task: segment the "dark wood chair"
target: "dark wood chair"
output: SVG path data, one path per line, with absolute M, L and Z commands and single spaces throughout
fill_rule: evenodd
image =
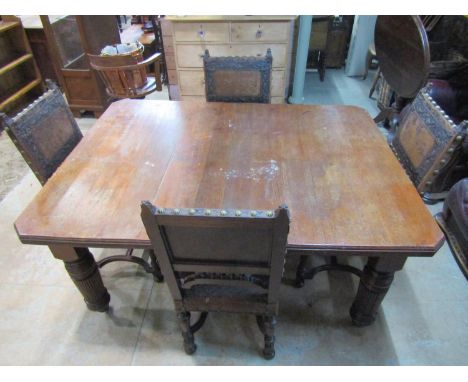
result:
M 456 183 L 450 190 L 444 203 L 443 211 L 435 215 L 435 219 L 443 230 L 447 238 L 448 243 L 457 262 L 464 275 L 468 279 L 468 177 Z
M 268 49 L 266 55 L 262 57 L 211 57 L 207 49 L 203 58 L 205 81 L 206 102 L 240 102 L 263 103 L 270 103 L 271 95 L 271 82 L 272 58 L 271 49 Z
M 155 48 L 156 52 L 163 54 L 159 61 L 161 75 L 162 81 L 165 85 L 168 85 L 168 75 L 167 68 L 166 59 L 162 34 L 161 19 L 160 15 L 157 16 L 153 15 L 149 17 L 152 24 L 155 38 Z
M 264 335 L 265 346 L 263 352 L 265 358 L 270 359 L 274 357 L 274 328 L 278 311 L 278 296 L 283 269 L 289 226 L 289 214 L 286 206 L 281 206 L 275 211 L 263 211 L 192 209 L 169 209 L 157 208 L 147 201 L 142 203 L 142 219 L 173 298 L 183 336 L 185 352 L 192 355 L 195 351 L 194 333 L 202 327 L 208 311 L 216 311 L 255 314 L 261 331 Z M 190 325 L 190 311 L 202 312 L 198 322 Z
M 161 57 L 161 53 L 156 53 L 142 61 L 138 61 L 138 58 L 131 55 L 126 55 L 104 56 L 88 54 L 91 67 L 96 70 L 106 86 L 106 90 L 109 95 L 115 99 L 130 98 L 142 98 L 155 91 L 162 91 L 162 85 L 159 61 Z M 154 69 L 153 77 L 148 75 L 147 67 L 152 65 Z
M 460 179 L 468 175 L 468 164 L 466 148 L 463 143 L 467 138 L 468 120 L 455 123 L 428 93 L 430 87 L 426 87 L 419 92 L 413 102 L 402 111 L 400 123 L 396 127 L 395 136 L 389 136 L 389 144 L 424 200 L 429 203 L 444 199 L 449 189 Z
M 49 90 L 15 116 L 11 118 L 0 112 L 0 121 L 11 139 L 42 185 L 44 185 L 80 141 L 82 138 L 82 134 L 61 92 L 53 82 L 46 80 Z M 148 251 L 151 262 L 147 262 L 142 258 L 131 255 L 133 250 L 129 248 L 125 255 L 117 255 L 106 257 L 98 262 L 99 268 L 114 261 L 126 261 L 136 263 L 142 266 L 146 272 L 153 274 L 156 281 L 162 281 L 162 276 L 153 251 Z M 86 247 L 79 250 L 89 252 Z
M 0 114 L 0 118 L 9 136 L 27 163 L 43 186 L 82 138 L 82 134 L 61 92 L 53 82 L 47 80 L 48 91 L 38 98 L 12 118 L 3 113 Z

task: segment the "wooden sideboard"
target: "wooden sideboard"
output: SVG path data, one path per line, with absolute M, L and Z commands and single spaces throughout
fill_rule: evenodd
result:
M 205 92 L 203 62 L 202 56 L 207 48 L 212 56 L 250 56 L 265 55 L 268 48 L 272 50 L 273 64 L 271 88 L 271 103 L 284 103 L 288 93 L 292 48 L 293 32 L 295 16 L 167 16 L 162 25 L 171 99 L 192 100 L 205 100 Z

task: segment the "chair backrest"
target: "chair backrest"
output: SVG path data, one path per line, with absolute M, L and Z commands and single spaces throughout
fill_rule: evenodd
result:
M 457 181 L 457 167 L 463 154 L 463 142 L 466 138 L 467 133 L 468 121 L 464 121 L 456 125 L 427 92 L 427 88 L 423 88 L 418 94 L 412 103 L 403 110 L 401 119 L 391 143 L 392 148 L 416 187 L 420 193 L 436 193 L 446 191 Z
M 82 138 L 82 134 L 60 90 L 51 81 L 47 81 L 49 90 L 15 116 L 11 118 L 4 114 L 0 115 L 1 120 L 5 127 L 8 134 L 42 185 L 47 181 Z
M 206 100 L 210 102 L 241 102 L 264 103 L 270 103 L 270 89 L 271 81 L 272 59 L 271 49 L 268 49 L 266 55 L 262 57 L 211 57 L 207 49 L 203 58 L 205 81 Z
M 182 302 L 185 296 L 185 291 L 193 286 L 206 284 L 224 286 L 248 287 L 263 286 L 266 304 L 273 305 L 277 304 L 279 286 L 283 270 L 289 224 L 289 214 L 286 206 L 282 206 L 274 211 L 263 211 L 191 209 L 164 209 L 155 207 L 149 202 L 142 202 L 142 219 L 175 303 Z
M 109 94 L 115 98 L 126 98 L 138 96 L 138 90 L 145 87 L 148 81 L 145 65 L 141 65 L 139 68 L 129 69 L 125 69 L 122 67 L 133 65 L 138 65 L 139 61 L 137 57 L 131 55 L 111 56 L 104 56 L 88 54 L 91 67 L 97 71 L 104 83 Z

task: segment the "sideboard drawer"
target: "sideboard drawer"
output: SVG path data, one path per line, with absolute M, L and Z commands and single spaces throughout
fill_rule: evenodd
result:
M 180 89 L 182 95 L 205 95 L 205 89 L 204 70 L 182 70 L 179 71 Z
M 177 63 L 179 68 L 203 68 L 203 56 L 206 48 L 209 50 L 210 56 L 262 56 L 266 54 L 268 48 L 271 48 L 272 52 L 273 60 L 272 64 L 273 68 L 278 67 L 285 67 L 287 58 L 287 44 L 239 44 L 225 45 L 207 44 L 203 46 L 199 45 L 193 45 L 177 44 Z
M 230 46 L 229 55 L 234 56 L 264 56 L 269 48 L 271 49 L 272 53 L 273 60 L 272 65 L 273 68 L 281 68 L 286 67 L 287 59 L 287 44 L 269 44 L 233 44 Z
M 173 25 L 175 40 L 177 42 L 229 42 L 229 23 L 178 23 Z
M 180 70 L 179 73 L 180 84 L 180 88 L 181 94 L 186 95 L 205 95 L 205 91 L 204 70 Z M 271 97 L 284 97 L 284 82 L 285 74 L 284 70 L 272 70 L 271 87 Z
M 285 90 L 285 86 L 284 82 L 285 76 L 285 71 L 283 70 L 274 70 L 273 72 L 272 70 L 271 87 L 271 96 L 273 97 L 277 96 L 279 97 L 284 96 Z
M 198 45 L 193 45 L 177 44 L 177 63 L 179 68 L 203 68 L 203 56 L 205 52 L 205 48 L 209 50 L 211 56 L 226 56 L 230 55 L 229 45 L 203 45 L 205 46 Z
M 286 22 L 244 22 L 233 23 L 231 25 L 231 42 L 282 42 L 287 43 L 290 29 L 290 23 Z

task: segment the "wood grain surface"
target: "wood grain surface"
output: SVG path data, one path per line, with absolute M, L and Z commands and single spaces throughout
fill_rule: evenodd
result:
M 149 247 L 150 243 L 140 218 L 140 202 L 148 199 L 157 206 L 171 208 L 199 207 L 204 208 L 273 209 L 285 202 L 291 211 L 291 225 L 288 243 L 290 249 L 332 250 L 341 253 L 404 253 L 408 255 L 433 255 L 443 242 L 443 235 L 366 110 L 351 106 L 276 105 L 134 100 L 122 100 L 112 104 L 17 220 L 15 226 L 22 242 L 36 244 L 64 244 L 93 247 Z
M 407 98 L 415 97 L 419 90 L 426 84 L 429 73 L 430 57 L 429 41 L 422 22 L 419 16 L 389 15 L 381 15 L 377 18 L 375 30 L 375 47 L 381 71 L 385 79 L 388 83 L 396 92 L 399 96 Z

